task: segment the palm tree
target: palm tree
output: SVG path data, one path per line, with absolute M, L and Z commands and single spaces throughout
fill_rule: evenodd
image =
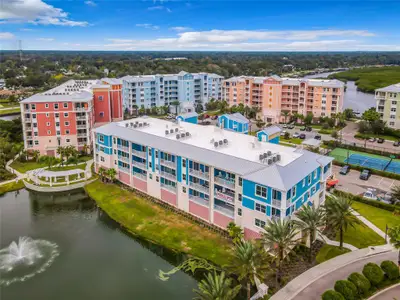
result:
M 226 277 L 224 272 L 219 274 L 215 271 L 212 273 L 208 273 L 205 278 L 199 282 L 198 286 L 198 290 L 194 290 L 197 295 L 199 296 L 194 299 L 203 300 L 231 300 L 235 299 L 241 288 L 241 285 L 238 285 L 232 288 L 232 279 Z
M 265 227 L 264 226 L 265 231 L 262 235 L 262 241 L 265 246 L 274 254 L 277 266 L 276 279 L 278 286 L 280 283 L 282 271 L 282 262 L 288 255 L 291 251 L 294 246 L 297 242 L 295 238 L 296 234 L 296 230 L 291 221 L 277 219 L 279 220 L 269 220 Z
M 310 241 L 310 254 L 309 259 L 311 263 L 312 257 L 312 246 L 317 234 L 320 233 L 320 228 L 325 225 L 325 213 L 323 207 L 319 206 L 319 207 L 304 205 L 298 212 L 297 210 L 296 216 L 299 220 L 294 220 L 295 225 L 301 230 L 307 233 L 309 237 Z
M 60 145 L 57 149 L 57 154 L 60 155 L 61 161 L 62 166 L 64 163 L 63 156 L 64 158 L 65 152 L 65 147 L 61 146 Z
M 327 198 L 325 205 L 326 211 L 326 220 L 328 225 L 335 230 L 339 232 L 340 244 L 340 248 L 343 249 L 343 235 L 346 230 L 350 226 L 354 228 L 356 224 L 361 224 L 358 218 L 351 213 L 355 210 L 351 207 L 352 202 L 351 200 L 343 197 Z
M 400 185 L 396 185 L 398 186 L 393 186 L 391 190 L 392 194 L 392 202 L 395 202 L 391 204 L 393 204 L 397 201 L 400 201 Z
M 175 108 L 176 115 L 178 115 L 178 108 L 180 104 L 180 103 L 177 99 L 176 101 L 172 101 L 170 104 L 176 107 Z
M 289 117 L 290 113 L 289 111 L 283 111 L 282 110 L 281 115 L 284 116 L 285 121 L 283 122 L 287 123 L 287 118 Z
M 98 171 L 100 177 L 102 182 L 104 182 L 104 178 L 105 176 L 107 171 L 106 170 L 104 167 L 100 167 Z
M 390 242 L 393 246 L 395 248 L 399 250 L 398 257 L 398 265 L 400 268 L 400 227 L 399 225 L 390 229 L 389 232 Z
M 38 162 L 40 156 L 40 152 L 39 150 L 35 150 L 31 152 L 31 155 L 33 159 L 37 162 Z
M 89 150 L 89 146 L 86 144 L 84 144 L 82 148 L 82 152 L 85 154 L 87 154 L 88 150 Z
M 248 117 L 249 119 L 249 116 L 251 112 L 251 108 L 250 107 L 246 105 L 244 108 L 244 113 L 247 119 Z
M 117 173 L 115 169 L 111 168 L 109 169 L 108 169 L 106 173 L 109 178 L 111 182 L 114 182 L 115 178 Z
M 46 160 L 47 160 L 47 164 L 49 169 L 51 169 L 51 168 L 56 162 L 56 158 L 52 156 L 48 156 Z
M 132 109 L 136 110 L 135 111 L 135 114 L 137 117 L 138 113 L 138 109 L 139 109 L 138 105 L 134 104 L 133 106 L 132 104 Z
M 225 113 L 229 105 L 226 101 L 219 101 L 219 111 L 221 114 Z
M 242 241 L 244 236 L 243 234 L 243 230 L 233 222 L 230 222 L 227 227 L 229 235 L 232 239 L 234 243 L 238 243 Z
M 233 254 L 228 266 L 231 271 L 238 276 L 238 279 L 244 283 L 247 290 L 247 298 L 250 299 L 251 295 L 251 285 L 255 285 L 256 280 L 263 280 L 269 267 L 269 260 L 266 252 L 261 247 L 250 241 L 243 241 L 234 245 L 236 246 L 233 249 Z

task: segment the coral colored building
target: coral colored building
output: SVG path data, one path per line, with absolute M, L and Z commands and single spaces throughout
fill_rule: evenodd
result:
M 260 114 L 265 122 L 272 123 L 285 122 L 284 112 L 287 112 L 290 116 L 296 113 L 304 115 L 312 112 L 315 118 L 322 116 L 331 116 L 331 114 L 341 112 L 343 107 L 344 85 L 341 81 L 335 80 L 331 80 L 284 78 L 275 75 L 267 77 L 253 77 L 245 76 L 235 77 L 228 79 L 223 82 L 223 99 L 228 102 L 230 106 L 237 105 L 241 103 L 246 106 L 260 108 Z
M 92 138 L 91 131 L 96 123 L 105 124 L 112 121 L 118 121 L 123 119 L 122 101 L 121 92 L 121 85 L 115 79 L 103 79 L 101 80 L 70 80 L 59 86 L 45 92 L 36 94 L 20 102 L 24 137 L 24 146 L 26 150 L 39 150 L 42 155 L 49 155 L 53 156 L 57 155 L 57 148 L 61 146 L 73 146 L 78 150 L 82 150 L 85 145 L 91 146 L 92 142 Z

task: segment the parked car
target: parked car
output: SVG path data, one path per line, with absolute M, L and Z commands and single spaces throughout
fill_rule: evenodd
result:
M 297 132 L 296 131 L 293 135 L 293 138 L 299 138 L 300 134 Z
M 280 136 L 286 136 L 284 135 L 288 132 L 285 130 L 284 130 L 282 132 L 281 130 Z
M 205 119 L 209 118 L 211 117 L 207 114 L 204 114 L 203 117 Z
M 289 125 L 285 124 L 281 127 L 284 128 L 285 128 L 285 129 L 289 127 L 287 126 Z
M 348 165 L 346 165 L 342 167 L 339 172 L 340 174 L 344 175 L 348 174 L 350 170 L 350 166 Z
M 290 129 L 294 129 L 295 128 L 294 124 L 289 124 L 288 127 Z
M 367 169 L 365 169 L 360 173 L 360 177 L 358 177 L 362 180 L 368 180 L 371 175 L 371 171 Z
M 211 116 L 212 121 L 213 120 L 217 120 L 218 119 L 218 115 L 213 115 L 215 116 Z
M 303 133 L 302 132 L 299 136 L 300 139 L 305 139 L 306 137 L 307 136 Z
M 306 129 L 306 127 L 302 127 L 301 126 L 300 131 L 305 131 Z
M 321 135 L 316 135 L 315 134 L 314 139 L 319 140 L 321 140 Z
M 380 144 L 384 143 L 385 140 L 382 138 L 378 138 L 377 141 L 377 143 L 381 143 Z
M 306 127 L 306 129 L 304 129 L 308 132 L 311 132 L 312 131 L 312 127 Z
M 375 142 L 376 140 L 376 138 L 371 138 L 367 141 L 371 142 Z
M 400 145 L 400 141 L 397 141 L 393 143 L 394 148 L 395 147 L 399 147 Z

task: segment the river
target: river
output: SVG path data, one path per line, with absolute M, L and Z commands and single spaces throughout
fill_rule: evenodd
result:
M 348 81 L 346 84 L 347 87 L 344 96 L 344 106 L 343 104 L 344 109 L 349 108 L 353 109 L 354 111 L 358 111 L 362 113 L 372 107 L 376 107 L 376 101 L 373 94 L 365 93 L 357 90 L 357 86 L 356 86 L 354 81 Z M 305 78 L 327 78 L 331 74 L 335 72 L 327 72 L 323 73 L 305 76 Z
M 0 248 L 4 249 L 21 236 L 28 236 L 36 240 L 41 239 L 58 245 L 59 254 L 44 271 L 22 282 L 16 282 L 6 286 L 0 286 L 0 299 L 5 300 L 39 299 L 48 300 L 94 299 L 99 300 L 168 299 L 192 299 L 194 295 L 193 289 L 197 287 L 196 279 L 180 271 L 165 282 L 158 278 L 158 270 L 168 271 L 185 258 L 157 245 L 135 239 L 124 231 L 103 212 L 96 207 L 95 202 L 87 197 L 82 189 L 68 194 L 47 194 L 31 192 L 24 189 L 17 192 L 10 192 L 0 197 Z M 7 272 L 0 269 L 0 281 L 6 279 Z M 34 271 L 22 268 L 22 271 Z

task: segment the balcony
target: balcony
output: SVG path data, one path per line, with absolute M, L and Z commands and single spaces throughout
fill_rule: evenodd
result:
M 86 129 L 87 127 L 87 125 L 85 124 L 77 124 L 77 129 Z
M 86 116 L 76 116 L 76 119 L 79 120 L 86 120 Z
M 161 159 L 160 161 L 161 165 L 162 165 L 172 168 L 176 168 L 176 163 L 172 161 Z
M 176 186 L 167 185 L 162 183 L 161 184 L 161 188 L 164 189 L 165 189 L 174 193 L 176 193 L 177 188 L 176 187 Z
M 74 107 L 74 111 L 78 111 L 83 112 L 81 111 L 88 112 L 89 110 L 89 109 L 84 107 Z
M 197 183 L 191 182 L 189 182 L 189 185 L 191 188 L 203 193 L 209 194 L 209 187 L 205 186 L 202 185 Z
M 31 135 L 27 136 L 26 137 L 27 140 L 32 140 L 33 138 L 33 136 Z
M 87 133 L 77 133 L 77 136 L 80 137 L 87 137 Z
M 144 151 L 134 150 L 133 148 L 132 153 L 132 154 L 138 157 L 145 158 L 146 158 L 146 152 Z
M 132 165 L 139 168 L 146 170 L 147 170 L 147 168 L 146 163 L 137 161 L 133 160 L 135 161 L 132 161 Z
M 118 156 L 118 160 L 120 160 L 124 162 L 129 163 L 129 157 L 122 156 Z
M 279 200 L 273 199 L 272 201 L 272 205 L 280 208 L 281 206 L 281 201 Z
M 201 179 L 209 180 L 209 172 L 203 172 L 199 170 L 191 169 L 189 169 L 189 175 L 191 175 L 197 177 Z
M 30 126 L 25 126 L 25 130 L 28 131 L 32 130 L 32 127 Z
M 170 173 L 162 171 L 160 171 L 160 176 L 166 178 L 170 180 L 176 181 L 176 175 L 174 175 Z
M 229 192 L 221 192 L 215 189 L 214 194 L 217 199 L 232 203 L 234 203 L 234 194 Z
M 192 201 L 204 206 L 209 206 L 209 200 L 199 197 L 200 196 L 189 195 L 189 199 Z
M 228 209 L 230 208 L 223 207 L 219 205 L 214 205 L 214 210 L 222 213 L 232 218 L 234 217 L 234 210 L 232 209 Z
M 119 143 L 117 146 L 117 150 L 118 148 L 120 150 L 128 153 L 129 151 L 129 147 L 120 145 Z
M 129 173 L 129 168 L 124 167 L 120 166 L 118 166 L 119 171 L 129 174 L 130 172 Z
M 144 174 L 135 172 L 134 171 L 133 176 L 145 181 L 147 180 L 147 176 Z

